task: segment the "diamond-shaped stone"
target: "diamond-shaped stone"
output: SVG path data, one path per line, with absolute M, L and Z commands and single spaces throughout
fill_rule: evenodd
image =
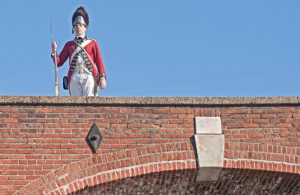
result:
M 88 134 L 87 133 L 86 141 L 91 149 L 93 153 L 97 153 L 96 152 L 103 138 L 100 131 L 99 130 L 96 124 L 97 123 L 94 123 L 90 130 Z

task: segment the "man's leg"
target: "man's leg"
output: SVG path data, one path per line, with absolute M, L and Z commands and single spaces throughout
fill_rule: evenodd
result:
M 81 74 L 74 73 L 71 78 L 70 83 L 70 96 L 82 96 L 81 82 L 82 78 L 81 80 Z
M 83 81 L 82 86 L 82 90 L 83 96 L 94 96 L 94 91 L 95 83 L 93 75 L 91 74 L 86 73 L 86 76 L 84 80 Z

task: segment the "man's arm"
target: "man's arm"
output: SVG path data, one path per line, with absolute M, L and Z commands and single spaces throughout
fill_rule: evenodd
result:
M 63 65 L 67 59 L 69 55 L 68 54 L 68 44 L 65 44 L 64 48 L 63 49 L 59 55 L 56 53 L 56 58 L 57 66 L 59 67 Z M 52 42 L 52 52 L 51 56 L 52 58 L 54 63 L 55 63 L 54 58 L 55 54 L 54 56 L 54 52 L 57 52 L 56 50 L 57 46 L 57 42 Z
M 102 89 L 106 88 L 106 75 L 103 63 L 102 58 L 99 47 L 96 41 L 94 41 L 95 45 L 95 61 L 98 69 L 99 79 L 99 87 Z

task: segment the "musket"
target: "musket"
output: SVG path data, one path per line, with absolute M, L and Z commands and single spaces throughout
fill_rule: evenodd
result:
M 58 75 L 57 60 L 57 54 L 56 49 L 55 47 L 54 55 L 55 71 L 55 95 L 58 96 L 59 96 L 59 90 Z M 50 33 L 51 45 L 53 42 L 52 27 L 52 14 L 50 11 Z

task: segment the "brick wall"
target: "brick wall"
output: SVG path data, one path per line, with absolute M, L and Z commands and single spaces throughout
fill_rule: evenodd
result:
M 224 167 L 245 168 L 300 173 L 300 105 L 298 97 L 227 98 L 153 98 L 83 97 L 46 97 L 0 96 L 0 194 L 11 194 L 17 191 L 27 193 L 33 189 L 38 190 L 55 191 L 53 186 L 63 186 L 64 192 L 79 190 L 88 179 L 100 177 L 103 171 L 120 171 L 120 179 L 123 171 L 138 166 L 146 173 L 146 168 L 152 165 L 166 167 L 156 170 L 186 169 L 188 164 L 192 167 L 196 167 L 193 147 L 194 118 L 198 116 L 220 116 L 222 121 L 222 128 L 225 139 Z M 168 149 L 153 152 L 161 157 L 150 158 L 152 152 L 140 153 L 136 152 L 136 156 L 123 156 L 108 161 L 112 163 L 119 161 L 120 165 L 108 166 L 106 170 L 82 171 L 82 176 L 74 165 L 77 163 L 90 162 L 87 167 L 97 167 L 102 162 L 91 159 L 98 159 L 103 155 L 117 154 L 123 151 L 137 151 L 142 148 L 155 146 Z M 86 136 L 93 123 L 96 123 L 104 138 L 96 154 L 92 153 L 85 141 Z M 75 176 L 67 179 L 66 183 L 57 184 L 63 179 L 61 173 Z M 94 183 L 87 183 L 92 185 L 104 183 L 96 178 Z M 181 155 L 168 156 L 172 150 Z M 175 162 L 174 166 L 167 166 L 171 162 Z M 39 185 L 40 189 L 32 188 Z M 126 164 L 128 159 L 132 163 Z

